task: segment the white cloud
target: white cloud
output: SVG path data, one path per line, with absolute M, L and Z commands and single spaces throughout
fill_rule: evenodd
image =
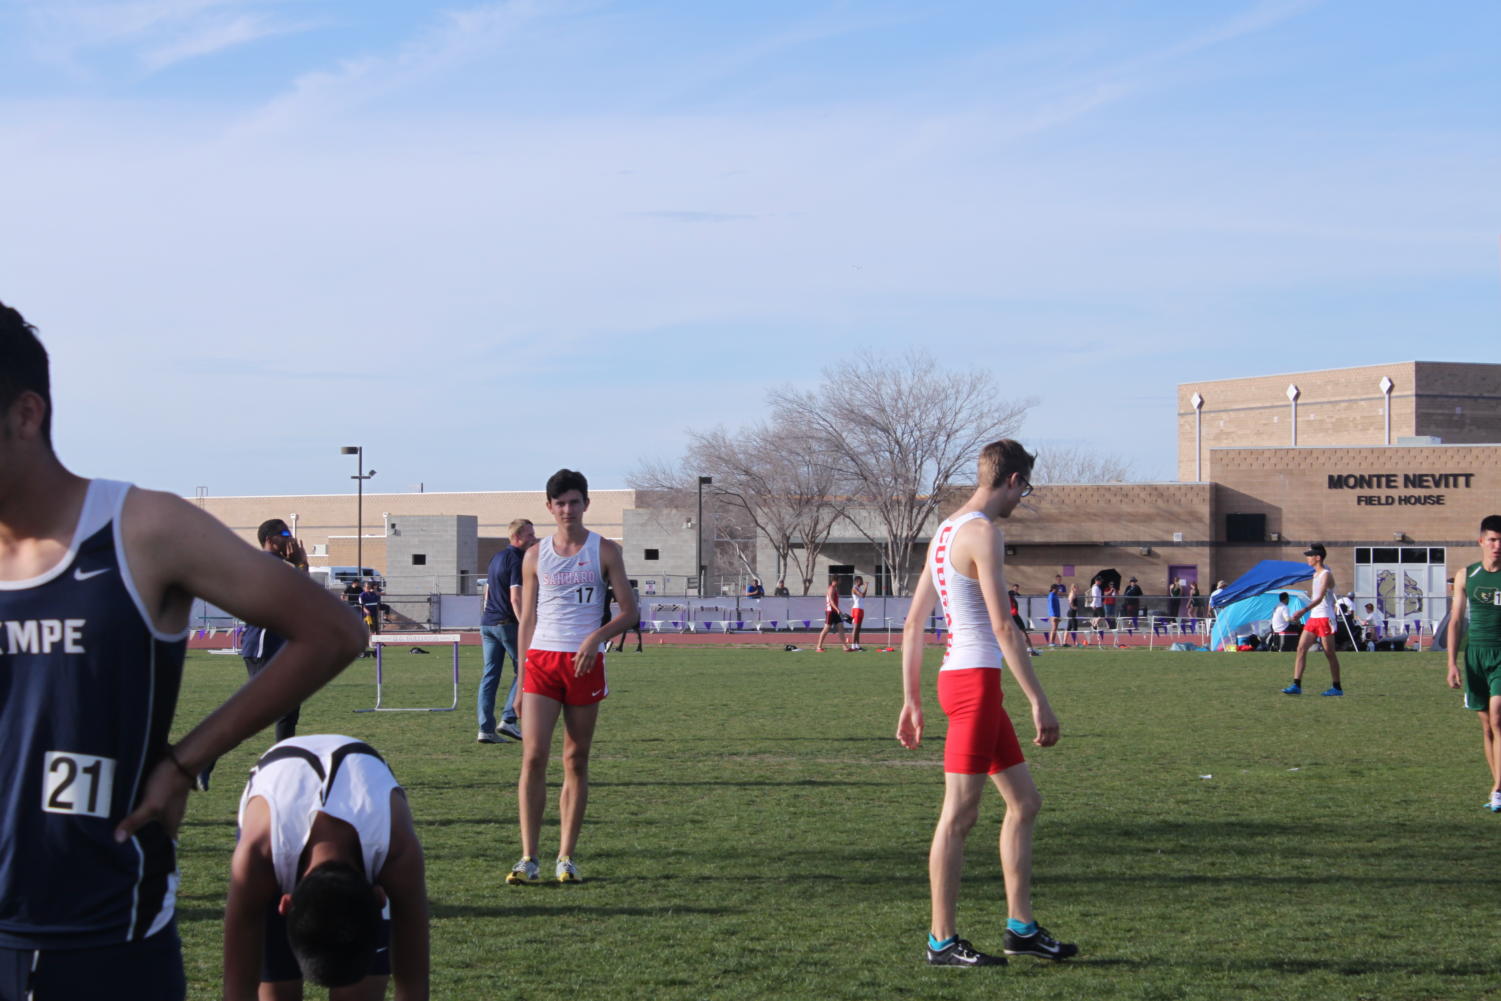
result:
M 174 38 L 141 54 L 141 61 L 150 70 L 155 71 L 185 60 L 204 56 L 266 38 L 300 32 L 308 29 L 312 24 L 304 22 L 279 22 L 263 15 L 243 14 L 193 25 Z
M 291 0 L 125 0 L 121 2 L 97 2 L 93 0 L 30 0 L 27 8 L 31 47 L 40 58 L 85 73 L 90 61 L 108 53 L 124 52 L 147 72 L 154 72 L 183 60 L 203 56 L 268 37 L 307 30 L 313 23 L 281 16 Z
M 529 24 L 552 13 L 576 9 L 577 3 L 542 0 L 506 0 L 442 14 L 430 27 L 389 54 L 370 54 L 345 58 L 335 68 L 307 73 L 294 80 L 289 89 L 251 114 L 236 130 L 237 134 L 292 131 L 304 125 L 316 127 L 326 120 L 385 96 L 399 92 L 444 71 L 458 68 L 471 61 L 494 54 Z

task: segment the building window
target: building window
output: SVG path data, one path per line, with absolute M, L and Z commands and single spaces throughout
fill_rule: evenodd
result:
M 659 560 L 659 550 L 654 548 L 644 549 L 644 560 L 651 561 L 655 561 Z
M 1255 514 L 1232 514 L 1226 514 L 1226 540 L 1233 543 L 1264 542 L 1266 537 L 1266 517 L 1265 513 Z
M 413 566 L 425 566 L 427 562 L 426 555 L 424 554 L 412 554 L 411 561 Z

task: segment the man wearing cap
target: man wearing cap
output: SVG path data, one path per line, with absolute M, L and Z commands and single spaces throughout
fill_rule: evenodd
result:
M 1320 543 L 1313 543 L 1304 553 L 1312 570 L 1313 578 L 1309 605 L 1293 613 L 1289 618 L 1294 625 L 1306 614 L 1307 620 L 1297 646 L 1292 684 L 1282 690 L 1283 694 L 1301 695 L 1301 680 L 1304 672 L 1307 653 L 1316 638 L 1320 640 L 1330 668 L 1332 684 L 1322 695 L 1327 696 L 1343 696 L 1339 662 L 1335 652 L 1334 631 L 1336 620 L 1333 574 L 1324 565 L 1327 549 Z
M 257 529 L 257 539 L 262 551 L 305 572 L 307 568 L 305 550 L 289 529 L 283 520 L 273 518 L 263 522 Z M 247 623 L 241 637 L 240 652 L 250 679 L 255 678 L 286 642 L 282 637 L 259 626 Z M 300 713 L 299 704 L 275 722 L 275 734 L 277 743 L 294 736 Z M 197 776 L 196 785 L 201 790 L 208 790 L 215 762 L 211 762 Z

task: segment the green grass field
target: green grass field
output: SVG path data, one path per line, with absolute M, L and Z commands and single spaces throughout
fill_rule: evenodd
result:
M 407 789 L 426 850 L 433 917 L 433 997 L 442 999 L 837 998 L 1423 999 L 1501 997 L 1495 926 L 1499 818 L 1480 808 L 1488 787 L 1475 718 L 1443 684 L 1441 654 L 1347 655 L 1345 699 L 1283 696 L 1292 655 L 1051 651 L 1037 663 L 1064 730 L 1059 746 L 1028 752 L 1045 801 L 1037 837 L 1035 901 L 1040 921 L 1081 948 L 1078 960 L 1055 966 L 1024 959 L 998 970 L 930 969 L 918 960 L 927 928 L 926 848 L 941 796 L 942 719 L 927 676 L 928 741 L 907 753 L 892 739 L 900 698 L 898 656 L 650 646 L 645 654 L 614 654 L 595 747 L 591 801 L 578 856 L 585 884 L 506 887 L 502 878 L 519 853 L 514 788 L 520 746 L 474 744 L 478 648 L 466 648 L 458 712 L 354 714 L 373 703 L 373 663 L 360 661 L 304 708 L 300 731 L 354 733 L 380 748 Z M 270 731 L 222 761 L 212 792 L 193 795 L 181 839 L 180 919 L 193 998 L 218 997 L 220 920 L 241 778 Z M 1004 915 L 995 844 L 1002 803 L 993 796 L 971 838 L 958 928 L 979 947 L 999 950 Z M 436 648 L 430 657 L 388 653 L 389 704 L 448 704 L 450 658 Z M 177 729 L 197 719 L 243 680 L 238 658 L 195 654 L 189 659 Z M 1025 699 L 1008 679 L 1007 699 L 1025 743 L 1033 735 Z M 555 797 L 542 839 L 545 864 L 556 846 Z M 1324 689 L 1328 673 L 1317 654 L 1305 688 Z

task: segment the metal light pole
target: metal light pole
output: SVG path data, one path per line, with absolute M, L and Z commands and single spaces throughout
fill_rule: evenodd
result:
M 1202 409 L 1205 399 L 1196 391 L 1189 400 L 1194 409 L 1196 418 L 1195 431 L 1195 447 L 1196 451 L 1195 468 L 1195 482 L 1203 482 L 1202 471 Z
M 357 555 L 356 573 L 362 585 L 364 582 L 364 569 L 362 553 L 363 527 L 362 504 L 363 482 L 377 474 L 373 469 L 365 473 L 362 446 L 343 446 L 339 453 L 346 455 L 355 455 L 357 459 L 357 472 L 352 478 L 357 481 Z
M 712 485 L 712 477 L 700 475 L 697 479 L 698 488 L 697 493 L 697 519 L 695 523 L 696 539 L 696 569 L 698 596 L 702 597 L 704 593 L 705 569 L 702 558 L 702 548 L 703 488 L 708 485 Z

